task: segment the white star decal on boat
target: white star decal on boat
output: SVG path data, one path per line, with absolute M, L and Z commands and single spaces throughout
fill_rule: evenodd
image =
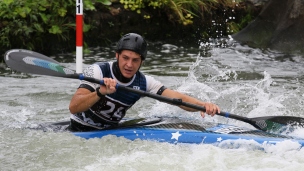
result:
M 178 142 L 178 138 L 183 134 L 178 133 L 180 132 L 178 131 L 174 133 L 171 133 L 172 135 L 171 139 L 176 139 Z
M 222 138 L 220 137 L 216 139 L 218 140 L 216 141 L 221 142 L 222 140 Z

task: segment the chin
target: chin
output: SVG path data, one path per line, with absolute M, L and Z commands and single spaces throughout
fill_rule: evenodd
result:
M 135 75 L 133 74 L 125 74 L 124 72 L 123 76 L 126 78 L 131 78 Z

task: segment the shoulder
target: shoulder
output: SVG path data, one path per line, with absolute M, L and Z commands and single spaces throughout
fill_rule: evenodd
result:
M 97 62 L 92 65 L 96 65 L 100 67 L 101 68 L 110 68 L 110 65 L 112 65 L 112 62 Z
M 145 75 L 146 80 L 147 84 L 147 91 L 152 93 L 156 94 L 159 89 L 164 86 L 160 81 L 156 80 L 153 76 L 147 75 Z
M 83 74 L 84 76 L 93 78 L 101 80 L 102 78 L 103 80 L 104 73 L 103 68 L 108 68 L 109 64 L 108 62 L 98 62 L 100 63 L 95 63 L 91 65 L 90 65 L 84 69 Z M 84 85 L 88 85 L 94 89 L 99 86 L 99 84 L 93 83 L 83 80 L 81 82 L 82 87 Z
M 111 70 L 113 62 L 98 62 L 94 64 L 97 65 L 98 65 L 100 69 L 100 70 L 103 74 L 103 76 L 108 76 L 108 78 L 110 74 L 111 76 Z
M 93 63 L 95 64 L 90 65 L 86 68 L 85 69 L 83 72 L 85 76 L 90 77 L 98 78 L 99 79 L 103 78 L 103 73 L 108 72 L 110 71 L 110 67 L 111 63 L 107 62 L 96 62 L 98 63 Z
M 143 74 L 147 81 L 152 82 L 158 81 L 154 78 L 154 77 L 149 75 L 145 75 Z
M 95 72 L 99 70 L 100 70 L 98 65 L 94 64 L 93 64 L 91 65 L 90 65 L 84 69 L 83 74 L 88 77 L 93 77 Z

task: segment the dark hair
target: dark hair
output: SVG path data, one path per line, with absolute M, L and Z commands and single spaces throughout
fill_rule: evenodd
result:
M 140 54 L 142 60 L 145 60 L 147 53 L 147 44 L 143 37 L 141 35 L 134 33 L 129 33 L 125 35 L 118 41 L 117 45 L 116 52 L 119 53 L 123 50 L 130 50 L 135 52 L 139 54 Z

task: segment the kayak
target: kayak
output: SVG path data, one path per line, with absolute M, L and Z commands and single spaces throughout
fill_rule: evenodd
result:
M 84 132 L 71 132 L 73 135 L 87 139 L 96 138 L 101 138 L 105 136 L 112 135 L 119 137 L 123 137 L 130 140 L 136 140 L 136 139 L 171 143 L 176 144 L 176 143 L 205 144 L 228 144 L 230 145 L 241 141 L 252 142 L 263 145 L 266 144 L 276 144 L 285 141 L 293 141 L 299 143 L 301 147 L 304 145 L 304 139 L 292 137 L 292 136 L 270 133 L 259 130 L 225 124 L 215 123 L 198 123 L 194 121 L 176 118 L 143 118 L 139 119 L 132 119 L 126 120 L 116 127 L 100 130 Z M 69 123 L 68 122 L 54 123 L 55 126 L 63 126 Z
M 259 144 L 276 144 L 287 140 L 296 142 L 303 146 L 304 144 L 304 139 L 294 137 L 277 133 L 269 133 L 269 131 L 276 131 L 287 126 L 304 127 L 304 118 L 292 116 L 269 116 L 250 118 L 221 111 L 220 113 L 216 113 L 216 115 L 241 121 L 252 125 L 255 129 L 244 128 L 233 125 L 208 123 L 196 123 L 192 121 L 186 121 L 178 119 L 157 118 L 137 119 L 126 120 L 117 126 L 101 130 L 85 132 L 70 132 L 76 136 L 88 139 L 93 138 L 101 138 L 108 135 L 114 135 L 118 137 L 123 137 L 132 140 L 138 139 L 172 143 L 220 144 L 226 142 L 235 142 L 239 140 L 253 141 Z M 87 77 L 61 65 L 53 59 L 39 53 L 22 49 L 13 49 L 6 52 L 4 56 L 5 63 L 12 69 L 21 72 L 42 75 L 54 76 L 64 78 L 85 80 L 94 83 L 103 85 L 103 80 Z M 116 89 L 135 93 L 144 97 L 148 97 L 177 106 L 183 106 L 201 111 L 207 110 L 202 106 L 182 101 L 182 99 L 169 98 L 164 96 L 143 91 L 129 87 L 117 84 Z M 62 122 L 50 124 L 57 129 L 68 126 L 69 122 Z
M 232 114 L 228 112 L 221 111 L 215 115 L 237 120 L 249 124 L 256 129 L 252 129 L 242 128 L 234 125 L 218 124 L 196 123 L 192 121 L 188 122 L 176 119 L 156 119 L 152 119 L 135 120 L 136 124 L 131 120 L 121 124 L 116 127 L 96 131 L 86 132 L 72 132 L 74 135 L 85 138 L 101 138 L 107 135 L 115 135 L 119 137 L 124 137 L 131 140 L 138 139 L 160 141 L 158 142 L 180 143 L 221 143 L 228 140 L 245 140 L 254 141 L 260 144 L 266 143 L 273 144 L 287 140 L 297 141 L 303 147 L 303 139 L 290 136 L 282 135 L 279 133 L 275 134 L 267 133 L 268 132 L 277 132 L 286 127 L 300 127 L 304 128 L 304 118 L 293 116 L 267 116 L 250 118 L 239 115 Z M 12 69 L 21 72 L 42 75 L 52 76 L 64 78 L 85 80 L 93 83 L 104 84 L 102 80 L 96 79 L 91 77 L 87 77 L 61 65 L 60 63 L 51 58 L 39 53 L 22 49 L 13 49 L 7 51 L 4 56 L 5 63 Z M 172 105 L 188 107 L 200 111 L 206 111 L 205 107 L 191 103 L 185 102 L 181 99 L 167 97 L 118 84 L 116 86 L 117 90 L 122 90 L 138 94 L 144 97 L 152 98 Z M 52 126 L 56 127 L 67 126 L 69 122 L 54 123 Z

